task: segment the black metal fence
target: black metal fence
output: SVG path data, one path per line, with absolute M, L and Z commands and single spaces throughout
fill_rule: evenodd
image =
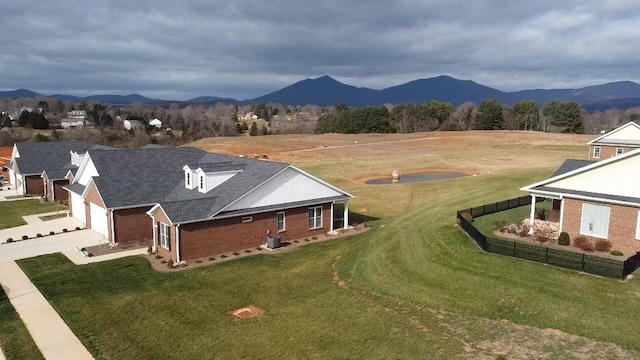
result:
M 458 211 L 457 216 L 460 227 L 475 241 L 480 248 L 487 252 L 516 257 L 557 266 L 581 271 L 606 277 L 623 279 L 637 269 L 640 265 L 640 252 L 624 261 L 603 258 L 596 256 L 583 254 L 527 244 L 510 240 L 487 237 L 474 227 L 464 214 L 469 214 L 474 218 L 531 204 L 531 197 L 527 196 Z M 536 201 L 544 201 L 542 198 Z

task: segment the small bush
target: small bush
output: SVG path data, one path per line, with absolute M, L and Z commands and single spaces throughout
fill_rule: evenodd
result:
M 166 260 L 162 260 L 161 263 L 163 264 L 167 264 L 167 261 Z
M 8 243 L 10 243 L 14 242 L 13 238 L 9 238 L 5 241 Z
M 158 255 L 155 256 L 156 259 L 162 259 L 163 257 L 163 256 L 158 254 Z
M 307 238 L 304 239 L 305 242 L 309 242 L 310 240 Z
M 173 260 L 168 260 L 167 265 L 169 268 L 173 268 L 174 267 L 174 263 Z
M 210 261 L 214 261 L 215 259 L 215 257 L 209 257 L 208 260 Z
M 535 218 L 541 220 L 545 220 L 546 218 L 547 213 L 548 215 L 549 210 L 545 208 L 540 208 L 542 209 L 538 209 L 535 214 Z
M 611 251 L 612 244 L 611 243 L 611 242 L 605 239 L 597 239 L 595 242 L 595 249 L 598 251 L 607 252 Z
M 39 238 L 44 236 L 40 233 L 37 233 L 36 237 L 40 237 Z
M 315 235 L 314 237 L 313 235 L 312 240 L 317 240 L 318 239 Z
M 55 232 L 54 231 L 50 231 L 49 234 L 50 235 L 55 235 Z
M 23 235 L 22 238 L 22 240 L 26 240 L 30 238 L 26 235 Z
M 469 213 L 462 213 L 461 216 L 466 220 L 468 221 L 466 222 L 472 223 L 473 221 L 473 216 Z
M 223 258 L 227 258 L 228 256 L 224 254 L 219 257 Z
M 560 245 L 566 246 L 570 245 L 570 238 L 568 233 L 566 232 L 562 232 L 559 234 L 558 243 Z
M 260 247 L 256 248 L 257 251 L 261 251 L 264 250 Z
M 249 249 L 247 249 L 243 252 L 247 253 L 251 253 L 251 250 Z
M 610 252 L 611 255 L 618 256 L 624 256 L 624 253 L 618 250 L 614 250 Z
M 499 220 L 494 223 L 495 225 L 495 229 L 501 229 L 506 227 L 510 225 L 509 221 L 502 219 L 504 220 Z
M 199 260 L 194 261 L 199 264 L 200 263 L 202 263 L 202 260 L 198 259 Z
M 64 233 L 68 232 L 68 229 L 64 228 L 63 230 L 62 228 L 62 232 L 66 232 Z
M 237 256 L 241 254 L 238 252 L 233 252 L 233 255 Z
M 299 241 L 298 240 L 294 240 L 294 243 L 299 243 Z
M 153 251 L 153 246 L 151 245 L 149 245 L 147 249 L 147 251 L 150 255 Z
M 592 241 L 586 237 L 581 235 L 574 238 L 573 242 L 575 247 L 577 247 L 587 252 L 593 252 L 595 249 L 594 245 Z
M 528 225 L 524 224 L 522 224 L 522 226 L 519 230 L 518 235 L 521 237 L 527 237 L 529 234 L 530 227 Z
M 75 230 L 81 230 L 81 227 L 75 227 Z

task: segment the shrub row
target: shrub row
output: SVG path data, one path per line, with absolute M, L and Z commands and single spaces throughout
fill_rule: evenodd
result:
M 9 237 L 8 239 L 7 237 L 6 243 L 11 243 L 16 241 L 13 238 Z M 37 233 L 35 237 L 32 238 L 40 238 L 46 236 L 41 233 Z M 27 240 L 31 238 L 27 235 L 24 235 L 20 238 L 23 240 Z M 51 231 L 47 234 L 50 236 L 57 234 L 53 231 Z M 65 228 L 61 230 L 63 231 L 61 232 L 65 233 L 69 231 L 68 229 Z M 81 228 L 80 227 L 76 227 L 75 230 L 81 230 Z

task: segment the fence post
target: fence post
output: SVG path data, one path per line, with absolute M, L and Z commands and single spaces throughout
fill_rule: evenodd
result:
M 514 240 L 513 245 L 513 254 L 515 255 L 513 255 L 515 258 L 516 254 L 516 243 Z
M 585 264 L 585 254 L 582 254 L 582 269 L 584 272 Z
M 548 263 L 548 252 L 549 248 L 547 246 L 546 250 L 545 259 L 545 263 Z
M 487 214 L 486 213 L 486 204 L 484 204 L 483 207 L 483 215 Z

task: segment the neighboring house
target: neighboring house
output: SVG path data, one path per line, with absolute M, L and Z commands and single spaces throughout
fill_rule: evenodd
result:
M 156 118 L 149 121 L 149 126 L 154 126 L 152 127 L 161 128 L 162 126 L 162 122 L 158 119 Z
M 339 204 L 345 227 L 348 223 L 348 201 L 351 195 L 289 164 L 263 161 L 209 153 L 193 148 L 118 149 L 118 156 L 112 156 L 111 151 L 91 150 L 83 160 L 72 184 L 65 187 L 69 192 L 72 216 L 80 220 L 88 227 L 103 234 L 110 242 L 123 245 L 148 241 L 152 242 L 154 250 L 175 262 L 197 259 L 222 253 L 260 246 L 265 243 L 268 234 L 279 235 L 284 241 L 313 236 L 333 230 L 335 204 Z
M 62 141 L 58 142 L 26 143 L 18 143 L 14 145 L 9 166 L 9 180 L 20 195 L 39 196 L 45 196 L 51 201 L 61 201 L 67 198 L 67 192 L 62 190 L 62 186 L 68 183 L 67 175 L 74 174 L 77 169 L 82 157 L 89 149 L 111 149 L 107 147 L 84 141 Z
M 139 129 L 143 128 L 144 126 L 142 122 L 137 120 L 130 120 L 126 119 L 128 120 L 124 120 L 123 125 L 126 130 Z
M 596 162 L 586 161 L 567 160 L 551 178 L 519 189 L 528 192 L 532 196 L 533 204 L 540 197 L 553 199 L 554 206 L 559 212 L 559 231 L 567 232 L 572 239 L 579 235 L 611 241 L 613 250 L 620 250 L 627 254 L 633 254 L 640 251 L 640 185 L 638 169 L 640 169 L 640 148 L 632 151 Z M 531 220 L 533 220 L 535 205 L 531 206 Z
M 67 117 L 60 121 L 60 126 L 63 128 L 84 127 L 86 123 L 87 115 L 85 110 L 72 110 L 67 113 Z
M 71 119 L 65 118 L 60 121 L 60 126 L 65 129 L 72 128 L 80 128 L 85 126 L 85 120 L 81 119 Z
M 634 122 L 630 122 L 615 129 L 610 132 L 603 135 L 588 143 L 590 152 L 589 157 L 590 160 L 602 160 L 621 155 L 627 152 L 640 148 L 640 126 Z

